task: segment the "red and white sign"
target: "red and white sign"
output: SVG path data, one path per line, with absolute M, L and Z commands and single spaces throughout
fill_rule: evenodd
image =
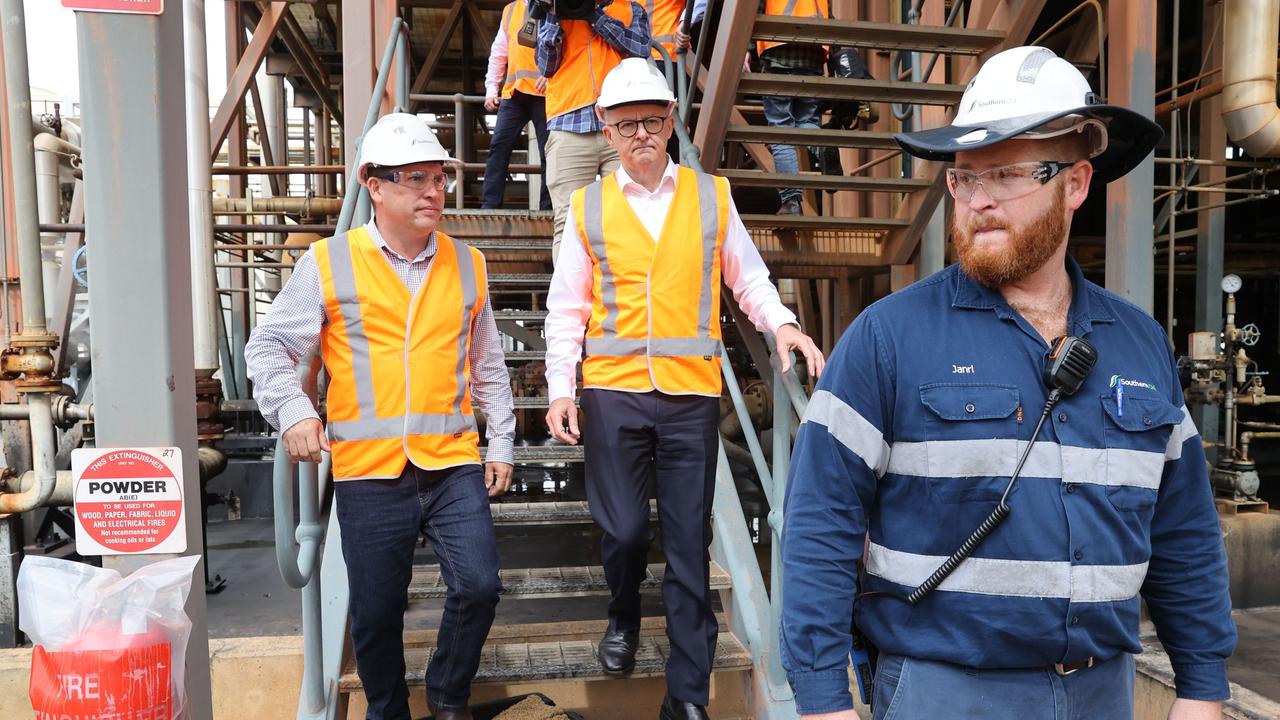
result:
M 72 454 L 77 552 L 82 555 L 152 554 L 179 554 L 187 549 L 182 483 L 181 449 L 174 448 L 156 448 L 76 449 Z
M 163 11 L 163 0 L 62 0 L 62 6 L 74 10 L 119 13 L 160 15 Z

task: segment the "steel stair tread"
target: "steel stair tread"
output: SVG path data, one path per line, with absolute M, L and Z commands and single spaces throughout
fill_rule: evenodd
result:
M 982 53 L 998 45 L 1005 37 L 1004 33 L 994 30 L 962 28 L 935 25 L 858 21 L 821 18 L 803 18 L 773 15 L 758 15 L 755 21 L 752 36 L 755 40 L 820 44 L 851 45 L 856 47 L 895 50 L 915 50 L 970 55 Z
M 501 683 L 566 679 L 608 679 L 599 666 L 596 640 L 573 640 L 569 641 L 529 642 L 486 645 L 474 683 Z M 636 667 L 630 677 L 645 677 L 663 675 L 670 648 L 669 642 L 665 636 L 641 636 L 636 656 Z M 713 671 L 719 672 L 751 669 L 750 653 L 731 633 L 723 632 L 718 635 Z M 406 649 L 406 683 L 413 688 L 425 685 L 425 670 L 434 652 L 434 646 Z M 352 663 L 339 680 L 339 692 L 360 692 L 361 685 Z
M 545 360 L 545 351 L 539 350 L 530 350 L 526 351 L 504 351 L 505 359 L 509 362 L 517 362 L 540 361 Z
M 789 174 L 769 173 L 753 170 L 733 170 L 725 169 L 716 171 L 735 185 L 742 187 L 747 186 L 779 188 L 784 187 L 819 190 L 885 192 L 912 192 L 930 187 L 931 181 L 923 179 L 893 178 L 884 178 L 864 176 L 841 176 L 812 173 Z
M 763 125 L 730 125 L 726 133 L 726 141 L 772 143 L 891 150 L 895 150 L 900 147 L 893 138 L 893 133 L 860 130 L 820 129 L 799 128 Z
M 908 226 L 911 222 L 907 219 L 830 216 L 796 215 L 745 214 L 740 216 L 747 227 L 804 230 L 841 230 L 863 232 L 872 232 L 891 231 Z
M 602 566 L 577 566 L 518 569 L 504 569 L 500 571 L 503 597 L 534 598 L 571 597 L 608 594 L 609 590 Z M 409 588 L 409 599 L 444 599 L 447 589 L 438 567 L 419 567 L 414 569 Z M 646 575 L 641 584 L 641 589 L 656 589 L 661 587 L 665 564 L 655 563 L 648 565 Z M 710 589 L 725 590 L 731 587 L 729 574 L 713 561 L 710 565 Z
M 551 280 L 551 274 L 547 273 L 492 273 L 487 275 L 487 279 L 490 284 L 521 285 L 538 285 L 545 289 L 549 284 Z
M 513 452 L 517 463 L 583 462 L 583 451 L 581 445 L 572 446 L 557 444 L 557 445 L 527 446 L 516 445 Z M 487 452 L 487 446 L 481 446 L 479 449 L 481 457 L 485 457 Z
M 511 525 L 525 525 L 587 523 L 593 522 L 586 501 L 547 501 L 545 502 L 528 502 L 518 503 L 510 502 L 490 503 L 490 509 L 494 524 Z M 650 500 L 650 520 L 658 518 L 656 502 Z
M 932 105 L 954 105 L 961 99 L 964 89 L 963 85 L 870 80 L 859 80 L 823 77 L 798 76 L 766 73 L 748 73 L 742 75 L 738 87 L 738 94 L 760 95 L 801 96 L 837 100 L 862 100 L 880 102 L 914 103 Z
M 548 314 L 547 310 L 495 310 L 493 314 L 496 321 L 544 321 Z

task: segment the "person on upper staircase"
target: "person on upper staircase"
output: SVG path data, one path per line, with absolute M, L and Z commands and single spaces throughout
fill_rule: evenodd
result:
M 448 590 L 434 655 L 426 671 L 427 701 L 438 720 L 467 720 L 470 689 L 495 612 L 500 588 L 498 555 L 488 499 L 506 492 L 512 479 L 515 423 L 511 387 L 488 293 L 485 260 L 481 253 L 437 230 L 444 206 L 445 164 L 453 162 L 423 119 L 399 112 L 382 117 L 363 138 L 357 172 L 373 203 L 374 219 L 362 226 L 316 243 L 297 262 L 292 275 L 245 346 L 246 363 L 261 413 L 279 431 L 291 461 L 319 462 L 323 452 L 331 452 L 335 500 L 350 594 L 350 628 L 357 669 L 368 703 L 367 720 L 409 720 L 402 626 L 418 534 L 430 538 Z M 318 350 L 329 379 L 326 401 L 327 429 L 295 373 L 295 364 Z M 482 466 L 473 406 L 487 418 L 488 453 Z
M 596 109 L 607 140 L 619 153 L 622 167 L 572 194 L 560 261 L 555 268 L 547 301 L 547 382 L 551 403 L 546 419 L 551 435 L 568 445 L 583 440 L 588 501 L 592 517 L 603 530 L 602 557 L 611 595 L 608 628 L 598 647 L 605 672 L 624 675 L 634 668 L 641 619 L 640 590 L 651 540 L 649 497 L 656 489 L 667 567 L 662 586 L 671 651 L 666 669 L 668 692 L 659 714 L 663 720 L 704 720 L 718 631 L 709 588 L 710 516 L 717 462 L 721 361 L 720 296 L 722 279 L 758 330 L 773 333 L 786 370 L 791 349 L 802 353 L 813 376 L 822 373 L 823 356 L 780 299 L 732 201 L 727 180 L 675 165 L 664 149 L 673 129 L 674 98 L 664 78 L 643 58 L 623 60 L 604 80 Z M 575 401 L 576 367 L 584 352 L 581 432 Z
M 823 76 L 827 50 L 821 45 L 802 43 L 783 43 L 772 41 L 758 41 L 756 45 L 763 73 L 818 77 Z M 772 126 L 811 129 L 818 129 L 821 117 L 822 101 L 812 96 L 791 96 L 763 95 L 762 99 L 766 121 Z M 830 18 L 829 0 L 762 0 L 763 14 L 796 17 Z M 799 163 L 795 144 L 777 143 L 769 145 L 778 174 L 795 174 L 799 172 Z M 779 188 L 780 203 L 777 213 L 782 216 L 802 214 L 802 190 L 795 188 Z
M 547 126 L 545 104 L 546 78 L 538 71 L 535 59 L 537 22 L 527 15 L 527 0 L 512 0 L 503 10 L 502 19 L 491 48 L 485 83 L 486 89 L 485 110 L 497 113 L 485 168 L 481 208 L 493 209 L 502 207 L 510 156 L 526 125 L 533 124 L 542 167 L 540 210 L 550 210 L 552 206 L 546 178 L 546 156 Z
M 553 0 L 536 0 L 545 14 L 538 33 L 537 64 L 539 71 L 547 78 L 546 101 L 549 135 L 547 143 L 547 179 L 555 212 L 555 221 L 552 251 L 553 262 L 557 261 L 570 195 L 576 190 L 618 169 L 618 153 L 605 140 L 595 106 L 604 77 L 625 57 L 649 57 L 651 29 L 645 7 L 633 0 Z

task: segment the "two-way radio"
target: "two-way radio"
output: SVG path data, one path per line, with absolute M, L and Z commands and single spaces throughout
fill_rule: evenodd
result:
M 1072 335 L 1055 340 L 1047 357 L 1043 378 L 1050 392 L 1034 431 L 997 506 L 961 546 L 931 575 L 918 587 L 906 596 L 907 602 L 914 606 L 940 585 L 988 536 L 1011 513 L 1007 499 L 1026 462 L 1046 419 L 1056 404 L 1064 397 L 1074 394 L 1081 386 L 1096 363 L 1097 353 L 1094 347 L 1084 339 Z

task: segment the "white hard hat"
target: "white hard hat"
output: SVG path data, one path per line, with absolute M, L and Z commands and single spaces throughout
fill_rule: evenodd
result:
M 602 84 L 597 103 L 599 107 L 607 109 L 629 104 L 645 103 L 670 104 L 675 102 L 675 98 L 662 73 L 645 58 L 632 57 L 624 59 L 607 74 Z
M 1092 142 L 1091 158 L 1097 181 L 1108 182 L 1122 176 L 1139 164 L 1163 137 L 1163 130 L 1153 121 L 1130 109 L 1104 103 L 1093 93 L 1086 79 L 1075 66 L 1043 47 L 1025 46 L 1002 51 L 987 60 L 966 88 L 951 126 L 895 135 L 895 139 L 910 154 L 929 160 L 952 161 L 956 152 L 979 149 L 1016 137 L 1047 138 L 1075 131 L 1088 133 Z
M 421 117 L 406 113 L 390 113 L 380 118 L 377 122 L 363 137 L 361 142 L 357 177 L 364 180 L 364 169 L 367 165 L 388 166 L 399 166 L 423 162 L 456 162 L 443 147 L 433 131 Z

